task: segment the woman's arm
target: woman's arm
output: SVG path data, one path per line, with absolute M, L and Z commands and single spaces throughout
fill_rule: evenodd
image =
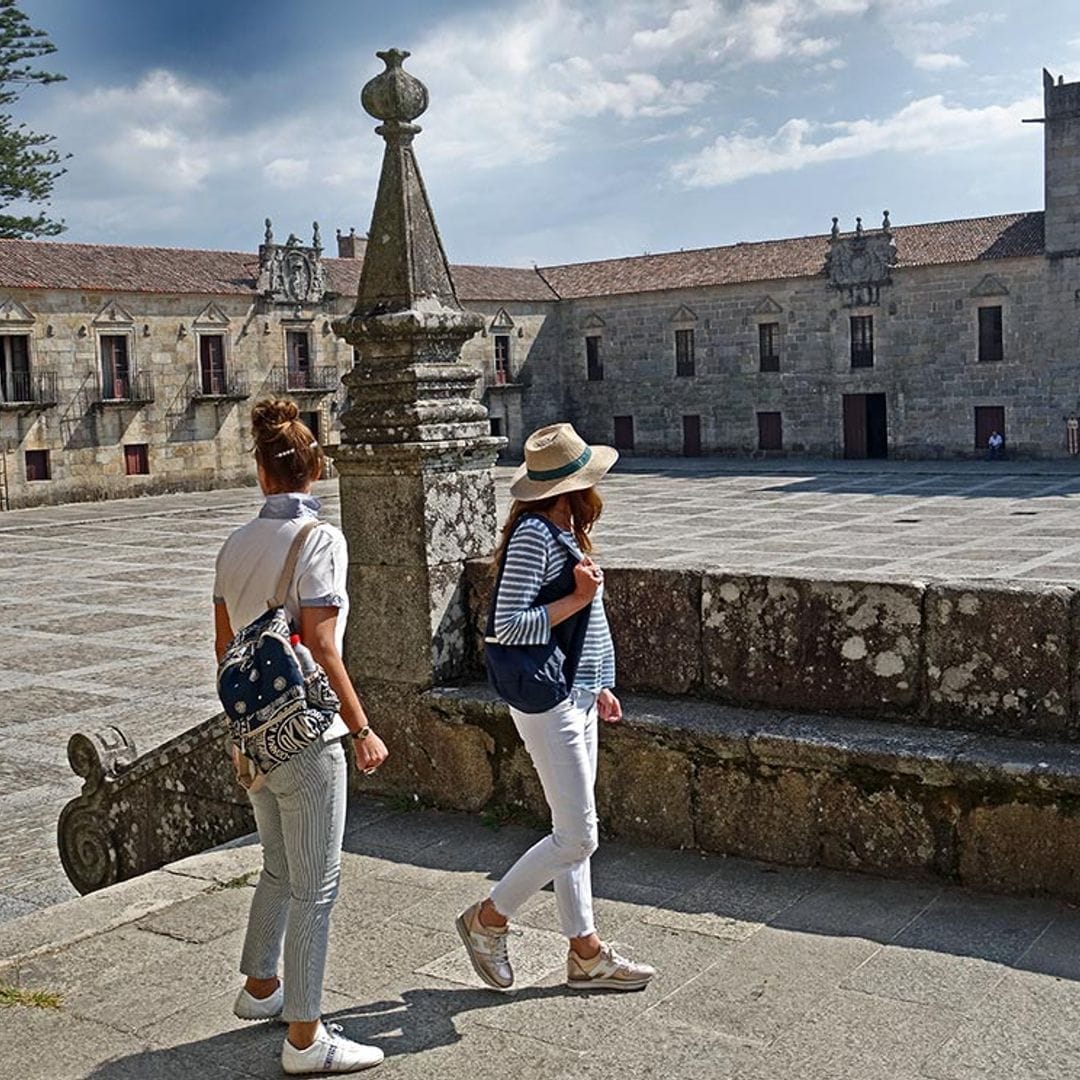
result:
M 214 605 L 214 642 L 216 659 L 219 663 L 234 635 L 226 606 L 223 602 L 216 601 Z
M 536 604 L 536 599 L 542 587 L 551 555 L 551 538 L 542 528 L 523 525 L 515 531 L 507 547 L 504 567 L 496 601 L 494 627 L 495 635 L 501 645 L 538 645 L 548 642 L 552 627 L 564 621 L 587 605 L 592 599 L 599 581 L 598 570 L 590 560 L 584 560 L 575 567 L 575 590 L 570 594 L 545 606 Z
M 352 734 L 356 733 L 369 726 L 367 717 L 337 648 L 335 633 L 338 614 L 338 608 L 305 606 L 300 609 L 300 637 L 311 652 L 314 658 L 325 670 L 332 688 L 340 700 L 340 714 Z M 378 767 L 387 757 L 387 749 L 381 739 L 372 731 L 366 738 L 353 740 L 357 766 L 363 771 Z

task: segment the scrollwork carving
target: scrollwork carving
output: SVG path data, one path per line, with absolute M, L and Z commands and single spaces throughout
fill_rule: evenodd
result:
M 107 819 L 104 813 L 80 797 L 68 803 L 61 813 L 58 823 L 58 848 L 63 867 L 70 881 L 82 895 L 115 883 L 118 879 L 119 858 L 111 837 Z

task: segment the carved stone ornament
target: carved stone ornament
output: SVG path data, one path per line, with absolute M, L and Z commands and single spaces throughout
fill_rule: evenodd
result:
M 109 817 L 110 789 L 120 775 L 136 760 L 136 748 L 117 727 L 107 727 L 90 735 L 74 734 L 68 742 L 68 758 L 72 771 L 85 779 L 81 794 L 65 806 L 58 821 L 58 849 L 64 869 L 75 888 L 83 895 L 119 881 L 119 857 L 112 833 Z
M 312 246 L 305 246 L 291 233 L 284 244 L 274 243 L 271 225 L 267 218 L 265 238 L 259 249 L 259 274 L 256 288 L 263 300 L 277 304 L 320 304 L 326 292 L 325 270 L 321 260 L 322 247 L 316 222 Z
M 844 306 L 877 305 L 880 300 L 880 286 L 891 284 L 891 268 L 897 263 L 897 251 L 888 218 L 888 211 L 884 212 L 882 229 L 872 232 L 864 231 L 861 218 L 857 218 L 855 234 L 844 235 L 840 232 L 837 218 L 833 219 L 829 249 L 825 261 L 825 270 L 831 287 L 844 293 Z

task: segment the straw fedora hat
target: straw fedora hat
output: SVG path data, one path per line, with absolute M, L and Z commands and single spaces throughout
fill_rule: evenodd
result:
M 519 501 L 534 501 L 588 488 L 598 483 L 618 459 L 618 451 L 606 445 L 589 446 L 569 423 L 558 423 L 538 429 L 526 439 L 524 447 L 525 462 L 515 473 L 510 490 L 511 497 Z

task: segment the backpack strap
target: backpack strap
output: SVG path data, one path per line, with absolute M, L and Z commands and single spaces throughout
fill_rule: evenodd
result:
M 284 606 L 304 541 L 313 530 L 323 523 L 318 520 L 309 520 L 302 525 L 296 534 L 289 549 L 282 572 L 278 580 L 274 596 L 268 602 L 268 608 L 273 609 Z

